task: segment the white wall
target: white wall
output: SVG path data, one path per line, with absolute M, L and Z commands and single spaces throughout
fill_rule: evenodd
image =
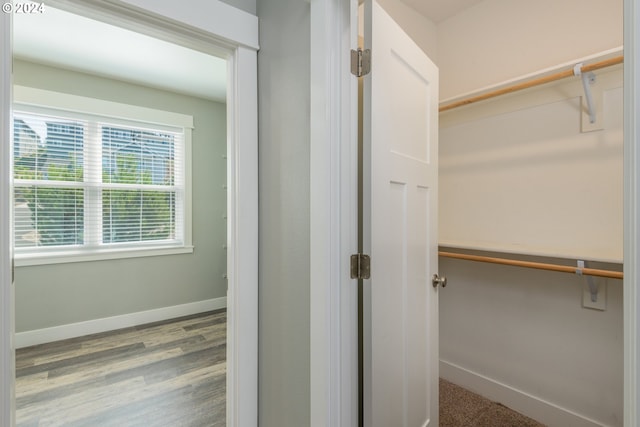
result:
M 438 63 L 442 76 L 440 89 L 441 99 L 447 99 L 595 53 L 622 46 L 623 42 L 622 24 L 623 10 L 623 0 L 604 1 L 600 0 L 548 0 L 532 1 L 486 0 L 437 25 L 438 48 Z
M 421 15 L 414 9 L 401 1 L 395 0 L 379 0 L 379 4 L 382 5 L 385 10 L 403 29 L 429 57 L 432 61 L 436 62 L 438 51 L 436 25 L 429 19 Z M 363 12 L 358 16 L 362 19 Z
M 597 122 L 602 128 L 596 131 L 581 132 L 588 122 L 581 80 L 575 77 L 545 87 L 506 96 L 440 114 L 440 189 L 445 196 L 440 199 L 440 216 L 439 239 L 441 245 L 485 248 L 483 249 L 622 262 L 623 252 L 623 162 L 623 83 L 621 66 L 598 70 L 595 83 L 591 86 L 592 94 L 602 99 L 596 112 Z
M 256 14 L 256 0 L 221 0 L 221 1 L 251 14 L 254 15 Z
M 440 293 L 440 352 L 442 377 L 515 409 L 549 426 L 621 426 L 623 413 L 623 348 L 622 280 L 608 279 L 607 310 L 603 312 L 581 308 L 582 288 L 585 279 L 567 274 L 441 258 L 439 267 L 450 283 Z M 553 262 L 568 262 L 560 259 Z
M 551 426 L 580 425 L 602 425 L 621 426 L 623 417 L 623 318 L 621 281 L 609 279 L 607 287 L 607 306 L 605 312 L 581 308 L 583 279 L 570 275 L 440 258 L 440 273 L 448 276 L 449 284 L 440 294 L 440 350 L 442 376 L 523 412 Z M 536 90 L 526 95 L 512 95 L 441 115 L 440 163 L 442 167 L 440 202 L 445 209 L 465 209 L 448 205 L 447 193 L 460 201 L 456 188 L 466 191 L 473 185 L 486 195 L 492 175 L 503 174 L 511 167 L 515 178 L 530 170 L 529 180 L 543 180 L 542 186 L 532 193 L 528 203 L 532 210 L 549 203 L 549 210 L 540 210 L 529 220 L 554 224 L 554 213 L 566 208 L 572 214 L 561 220 L 580 222 L 591 213 L 581 214 L 574 203 L 558 206 L 544 196 L 544 186 L 552 193 L 560 186 L 577 178 L 562 167 L 562 161 L 594 162 L 587 181 L 573 181 L 586 185 L 586 198 L 599 201 L 597 194 L 604 194 L 601 208 L 616 208 L 588 221 L 601 221 L 593 226 L 616 237 L 608 240 L 610 258 L 619 259 L 621 252 L 621 208 L 622 181 L 621 88 L 604 95 L 609 99 L 607 130 L 580 135 L 579 99 L 567 95 L 565 100 L 526 106 L 518 101 L 535 97 Z M 622 1 L 565 1 L 516 2 L 505 0 L 485 0 L 474 7 L 438 25 L 438 63 L 441 73 L 441 99 L 450 98 L 622 45 Z M 498 132 L 483 136 L 491 140 L 488 149 L 483 150 L 482 135 L 453 130 L 449 126 L 464 126 L 465 119 L 469 126 L 478 126 L 478 121 L 494 122 L 515 128 L 511 136 Z M 532 140 L 534 157 L 519 156 L 520 166 L 513 162 L 497 162 L 498 158 L 509 158 L 514 143 L 520 143 L 535 131 L 539 135 Z M 572 104 L 576 110 L 573 121 L 555 131 L 547 129 L 559 107 Z M 531 227 L 524 217 L 500 218 L 501 237 L 505 244 L 513 243 L 504 232 L 506 220 L 525 228 Z M 456 163 L 456 155 L 476 164 L 475 169 L 468 163 L 459 167 L 457 174 L 449 175 L 445 167 Z M 600 167 L 611 161 L 611 180 L 597 182 Z M 466 183 L 461 178 L 466 172 L 483 174 L 477 167 L 484 162 L 485 175 Z M 564 144 L 584 138 L 593 140 L 594 144 L 571 148 Z M 506 174 L 495 188 L 514 189 Z M 518 203 L 521 207 L 527 191 L 539 184 L 524 181 L 525 189 Z M 589 146 L 608 151 L 589 160 Z M 481 195 L 467 210 L 482 212 Z M 516 201 L 503 200 L 505 208 L 517 212 Z M 620 269 L 620 264 L 601 264 L 604 268 Z M 473 226 L 483 234 L 482 224 L 476 222 Z M 598 250 L 597 239 L 587 244 Z M 531 112 L 531 121 L 527 122 L 524 111 Z M 496 229 L 496 224 L 487 223 L 486 229 Z M 556 262 L 571 263 L 566 259 L 551 259 Z M 550 171 L 554 179 L 543 181 Z M 569 150 L 559 157 L 557 149 Z M 540 139 L 541 127 L 547 135 Z

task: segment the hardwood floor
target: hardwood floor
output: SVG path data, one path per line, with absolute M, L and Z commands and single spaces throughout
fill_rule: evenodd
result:
M 135 426 L 156 427 L 167 426 L 202 427 L 225 426 L 226 382 L 226 311 L 220 310 L 208 313 L 20 349 L 16 353 L 16 427 L 72 426 L 77 427 Z

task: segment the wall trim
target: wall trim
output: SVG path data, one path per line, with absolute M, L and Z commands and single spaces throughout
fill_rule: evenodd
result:
M 466 388 L 489 399 L 500 403 L 520 413 L 549 426 L 569 426 L 602 427 L 603 424 L 589 418 L 505 384 L 447 361 L 440 359 L 440 376 L 448 381 Z
M 211 311 L 227 307 L 226 297 L 212 299 L 132 313 L 52 327 L 17 333 L 15 335 L 16 348 L 21 348 L 66 339 L 92 334 L 110 331 L 133 326 Z

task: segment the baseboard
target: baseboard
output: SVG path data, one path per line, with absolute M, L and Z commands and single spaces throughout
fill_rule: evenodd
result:
M 602 427 L 603 424 L 524 392 L 449 362 L 440 360 L 440 376 L 448 381 L 468 389 L 489 399 L 500 403 L 518 412 L 550 427 Z
M 159 321 L 225 308 L 227 304 L 226 297 L 221 297 L 213 299 L 144 311 L 64 325 L 36 330 L 17 333 L 15 335 L 15 348 L 21 348 L 66 339 L 128 327 Z

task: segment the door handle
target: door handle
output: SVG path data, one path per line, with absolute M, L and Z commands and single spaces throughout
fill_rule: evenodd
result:
M 439 284 L 440 286 L 444 288 L 447 284 L 447 280 L 446 277 L 439 277 L 438 274 L 434 274 L 432 278 L 432 283 L 434 288 L 437 288 Z

